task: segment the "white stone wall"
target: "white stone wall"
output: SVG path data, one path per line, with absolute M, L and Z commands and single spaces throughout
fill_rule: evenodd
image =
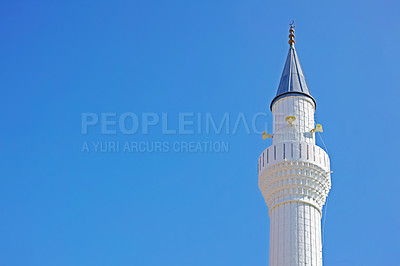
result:
M 276 144 L 283 141 L 305 142 L 311 144 L 315 144 L 315 136 L 309 132 L 314 128 L 314 117 L 315 107 L 313 101 L 309 97 L 303 96 L 290 96 L 279 100 L 274 104 L 272 109 L 273 117 L 273 143 Z M 293 122 L 293 126 L 289 126 L 289 123 L 284 119 L 288 116 L 293 116 L 297 119 Z
M 269 208 L 269 213 L 275 207 L 286 202 L 294 201 L 307 203 L 315 207 L 321 211 L 324 203 L 331 187 L 330 168 L 330 162 L 327 153 L 321 148 L 315 145 L 304 143 L 282 142 L 281 143 L 270 146 L 260 155 L 258 165 L 259 187 Z
M 321 223 L 322 209 L 331 187 L 330 162 L 328 155 L 323 149 L 315 145 L 315 136 L 310 132 L 314 127 L 314 115 L 315 107 L 313 101 L 307 97 L 301 96 L 290 96 L 277 101 L 272 108 L 274 120 L 273 144 L 262 152 L 258 161 L 259 187 L 269 208 L 270 224 L 270 266 L 296 266 L 301 265 L 322 266 Z M 291 127 L 285 119 L 288 116 L 295 116 L 296 120 Z
M 318 209 L 306 203 L 294 202 L 288 202 L 273 209 L 270 216 L 270 249 L 269 266 L 281 265 L 292 266 L 300 266 L 311 265 L 322 266 L 321 224 L 321 215 Z

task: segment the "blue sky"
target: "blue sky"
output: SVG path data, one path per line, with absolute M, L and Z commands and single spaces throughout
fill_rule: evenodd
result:
M 269 105 L 276 92 L 288 48 L 288 22 L 296 20 L 296 48 L 311 92 L 317 102 L 316 120 L 324 126 L 323 138 L 331 157 L 333 187 L 330 194 L 325 227 L 324 258 L 325 265 L 393 265 L 397 263 L 400 215 L 398 211 L 399 114 L 400 92 L 398 77 L 400 26 L 397 12 L 400 8 L 399 1 L 230 1 L 47 1 L 4 1 L 0 3 L 0 110 L 3 115 L 0 136 L 0 218 L 0 265 L 97 265 L 232 265 L 268 265 L 269 223 L 267 209 L 257 184 L 257 157 L 272 142 L 241 130 L 234 134 L 163 135 L 158 127 L 153 127 L 148 134 L 103 136 L 96 127 L 86 135 L 81 134 L 81 113 L 169 113 L 173 127 L 179 112 L 212 113 L 217 119 L 227 112 L 235 116 L 240 113 L 250 116 L 258 112 L 267 112 L 272 127 Z M 229 151 L 225 153 L 152 152 L 138 153 L 82 153 L 83 141 L 111 141 L 229 141 Z

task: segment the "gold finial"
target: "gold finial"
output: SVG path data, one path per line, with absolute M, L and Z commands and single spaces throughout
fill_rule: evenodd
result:
M 294 30 L 295 24 L 294 19 L 291 24 L 290 22 L 290 28 L 289 33 L 290 31 L 289 38 L 289 42 L 290 46 L 293 46 L 295 42 L 294 37 L 295 39 Z

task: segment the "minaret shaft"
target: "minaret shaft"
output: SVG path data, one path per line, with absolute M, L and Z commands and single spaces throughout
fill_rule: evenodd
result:
M 295 96 L 288 96 L 275 102 L 272 110 L 273 114 L 273 144 L 287 141 L 292 142 L 304 142 L 308 144 L 315 144 L 315 135 L 310 132 L 314 127 L 315 124 L 314 119 L 315 106 L 313 102 L 309 97 L 303 96 Z M 285 119 L 289 116 L 295 117 L 295 121 L 290 125 Z
M 322 266 L 321 219 L 322 208 L 331 187 L 330 172 L 330 162 L 327 153 L 321 148 L 314 144 L 314 137 L 304 137 L 311 131 L 310 126 L 314 119 L 306 122 L 307 119 L 298 117 L 293 124 L 293 129 L 281 129 L 285 127 L 281 121 L 283 117 L 294 114 L 292 112 L 274 113 L 274 143 L 260 155 L 258 163 L 259 167 L 259 187 L 269 208 L 270 224 L 270 266 L 294 266 L 301 265 Z M 302 96 L 284 98 L 275 104 L 290 105 L 290 107 L 283 107 L 284 110 L 291 110 L 293 103 L 305 101 Z M 304 105 L 313 108 L 312 104 L 307 101 Z M 283 134 L 279 132 L 280 127 Z
M 270 229 L 270 250 L 269 265 L 322 265 L 321 231 L 320 228 L 321 215 L 318 209 L 313 206 L 306 203 L 298 202 L 289 202 L 274 208 L 271 212 Z
M 310 94 L 294 48 L 294 30 L 291 26 L 290 35 L 290 48 L 276 97 L 272 100 L 271 109 L 273 116 L 273 144 L 262 152 L 258 161 L 258 167 L 259 187 L 269 208 L 270 226 L 270 249 L 269 266 L 296 266 L 300 265 L 317 266 L 322 266 L 321 222 L 322 208 L 331 187 L 330 168 L 330 161 L 327 153 L 321 148 L 315 144 L 315 134 L 313 129 L 315 125 L 314 116 L 316 105 L 315 101 Z

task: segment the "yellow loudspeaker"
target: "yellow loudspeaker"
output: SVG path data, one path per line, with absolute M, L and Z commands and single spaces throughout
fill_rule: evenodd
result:
M 264 141 L 266 138 L 271 138 L 274 136 L 270 134 L 267 134 L 264 130 L 262 137 Z
M 288 116 L 284 119 L 290 124 L 288 125 L 293 126 L 293 122 L 297 119 L 293 116 Z
M 315 128 L 311 130 L 312 133 L 319 132 L 323 132 L 323 130 L 322 125 L 318 124 L 317 124 Z

